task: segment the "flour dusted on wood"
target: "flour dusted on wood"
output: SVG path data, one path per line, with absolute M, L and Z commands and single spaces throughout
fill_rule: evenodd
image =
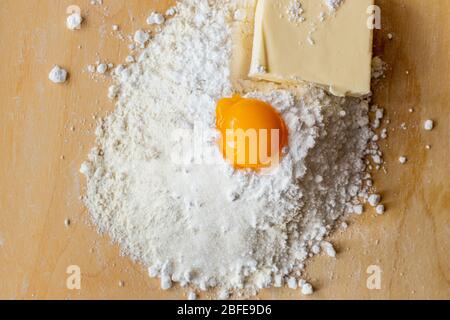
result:
M 301 96 L 285 90 L 266 92 L 248 92 L 246 96 L 267 101 L 282 115 L 289 130 L 289 149 L 279 165 L 268 174 L 259 174 L 252 171 L 236 171 L 224 160 L 216 144 L 217 132 L 211 129 L 215 123 L 215 107 L 218 99 L 232 95 L 234 91 L 230 80 L 231 40 L 231 22 L 234 18 L 235 9 L 230 1 L 184 0 L 174 9 L 177 13 L 154 38 L 135 63 L 128 67 L 120 66 L 114 71 L 118 83 L 110 88 L 110 97 L 118 99 L 116 111 L 106 118 L 97 130 L 97 147 L 93 149 L 80 171 L 87 176 L 87 190 L 84 200 L 96 225 L 118 243 L 124 253 L 148 267 L 150 276 L 160 278 L 162 289 L 169 289 L 175 282 L 202 290 L 219 287 L 219 297 L 228 297 L 231 290 L 240 290 L 253 295 L 261 288 L 301 283 L 299 293 L 312 294 L 313 286 L 303 280 L 304 261 L 322 250 L 331 257 L 337 256 L 332 244 L 324 241 L 345 213 L 355 212 L 354 207 L 361 205 L 356 197 L 369 194 L 364 173 L 368 142 L 373 136 L 369 124 L 367 100 L 335 98 L 321 89 L 307 88 Z

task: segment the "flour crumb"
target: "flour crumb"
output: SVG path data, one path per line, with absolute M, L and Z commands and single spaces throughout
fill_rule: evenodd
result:
M 162 25 L 165 21 L 165 20 L 164 16 L 160 13 L 156 12 L 152 12 L 148 18 L 147 17 L 146 23 L 149 25 Z
M 104 63 L 100 63 L 100 65 L 99 63 L 96 69 L 96 72 L 100 74 L 104 74 L 106 73 L 108 69 L 108 65 Z
M 291 289 L 297 289 L 298 285 L 297 283 L 297 279 L 293 277 L 290 277 L 287 282 L 288 287 Z
M 172 286 L 172 281 L 170 276 L 166 275 L 162 275 L 161 278 L 161 289 L 163 290 L 167 290 L 171 288 Z
M 434 129 L 434 121 L 432 120 L 426 120 L 424 123 L 424 129 L 428 131 L 430 131 Z
M 83 20 L 82 16 L 78 13 L 73 13 L 67 17 L 66 24 L 67 28 L 71 30 L 78 30 L 82 27 L 81 26 Z
M 335 256 L 336 258 L 336 252 L 333 245 L 329 242 L 325 241 L 322 242 L 322 247 L 323 247 L 327 255 L 334 258 Z
M 303 22 L 306 20 L 303 16 L 304 10 L 303 8 L 300 0 L 291 0 L 287 8 L 287 13 L 289 21 L 294 23 Z
M 108 98 L 112 100 L 116 98 L 119 92 L 120 88 L 116 85 L 111 85 L 108 89 Z
M 274 282 L 274 287 L 277 288 L 281 288 L 283 285 L 283 278 L 280 274 L 276 274 L 275 276 L 274 274 L 273 284 Z
M 400 125 L 400 129 L 403 130 L 407 130 L 408 128 L 407 124 L 404 122 L 403 121 Z
M 314 293 L 314 289 L 313 289 L 312 285 L 306 282 L 303 282 L 301 285 L 301 293 L 304 295 L 312 295 Z
M 258 65 L 256 68 L 256 73 L 261 74 L 266 74 L 267 72 L 267 71 L 266 67 L 262 65 Z
M 146 31 L 139 29 L 141 30 L 137 30 L 134 35 L 134 41 L 143 48 L 150 38 L 150 36 Z
M 325 0 L 325 2 L 330 11 L 334 12 L 342 6 L 344 2 L 344 0 Z
M 188 291 L 187 298 L 187 299 L 193 301 L 193 300 L 197 300 L 197 296 L 195 292 L 191 291 L 189 293 Z
M 364 208 L 363 205 L 359 204 L 354 206 L 353 207 L 353 212 L 358 215 L 360 215 L 364 212 Z
M 379 215 L 383 215 L 385 212 L 385 206 L 383 205 L 380 205 L 376 206 L 376 213 Z
M 66 82 L 68 74 L 68 72 L 64 69 L 57 65 L 53 67 L 53 68 L 50 72 L 48 77 L 51 82 L 59 84 Z
M 230 296 L 230 295 L 229 291 L 225 289 L 221 289 L 218 294 L 218 299 L 221 300 L 228 300 Z
M 92 73 L 96 72 L 96 67 L 93 65 L 88 65 L 87 68 L 86 68 L 89 73 Z
M 170 17 L 174 16 L 177 12 L 176 7 L 172 7 L 168 9 L 167 10 L 165 14 L 166 16 Z
M 318 19 L 320 22 L 324 22 L 326 18 L 326 16 L 325 12 L 320 12 L 319 17 L 318 15 Z
M 378 194 L 374 194 L 370 195 L 368 199 L 368 203 L 373 207 L 375 207 L 379 204 L 381 200 L 381 196 Z
M 399 159 L 400 164 L 406 164 L 407 162 L 407 157 L 405 156 L 400 156 Z

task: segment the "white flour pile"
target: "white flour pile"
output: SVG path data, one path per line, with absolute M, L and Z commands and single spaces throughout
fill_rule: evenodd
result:
M 87 192 L 85 202 L 98 228 L 119 243 L 124 253 L 147 266 L 152 277 L 160 277 L 162 289 L 167 289 L 175 282 L 202 290 L 214 287 L 221 288 L 221 297 L 226 297 L 231 290 L 238 289 L 253 295 L 260 288 L 288 284 L 292 289 L 300 286 L 304 294 L 310 294 L 313 288 L 302 279 L 303 262 L 322 250 L 332 257 L 336 254 L 332 245 L 324 240 L 344 214 L 360 210 L 357 195 L 367 198 L 366 182 L 370 175 L 364 174 L 366 149 L 373 134 L 369 127 L 368 104 L 363 100 L 331 97 L 320 89 L 307 88 L 299 99 L 286 91 L 247 94 L 270 103 L 281 113 L 289 129 L 290 137 L 289 150 L 279 166 L 271 174 L 263 175 L 252 172 L 236 171 L 224 161 L 216 144 L 216 131 L 209 129 L 200 134 L 193 132 L 201 128 L 213 128 L 215 123 L 215 108 L 217 100 L 233 93 L 230 77 L 231 43 L 230 21 L 235 13 L 228 1 L 185 0 L 175 8 L 178 13 L 173 19 L 167 21 L 163 31 L 150 41 L 137 63 L 116 69 L 118 84 L 109 91 L 118 97 L 117 109 L 97 130 L 97 145 L 81 169 L 87 178 Z M 186 139 L 192 137 L 194 142 L 185 149 Z M 184 157 L 176 158 L 182 148 Z

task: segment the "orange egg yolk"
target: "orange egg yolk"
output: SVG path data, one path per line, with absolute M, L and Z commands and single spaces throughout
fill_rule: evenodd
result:
M 239 96 L 221 99 L 217 104 L 216 115 L 216 124 L 217 128 L 221 134 L 219 145 L 225 159 L 231 162 L 236 169 L 250 169 L 257 170 L 270 167 L 278 164 L 281 159 L 282 150 L 288 143 L 288 132 L 285 124 L 279 113 L 268 103 L 255 99 L 243 98 Z

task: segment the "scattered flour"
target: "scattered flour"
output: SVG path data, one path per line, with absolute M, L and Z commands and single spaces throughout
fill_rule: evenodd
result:
M 227 299 L 231 291 L 236 290 L 255 295 L 259 289 L 286 283 L 293 289 L 297 287 L 305 261 L 322 247 L 327 255 L 336 257 L 334 246 L 325 240 L 334 227 L 342 225 L 342 217 L 347 213 L 363 213 L 361 198 L 377 206 L 381 199 L 369 195 L 365 156 L 378 152 L 370 126 L 368 101 L 362 99 L 333 97 L 320 88 L 308 87 L 299 94 L 283 90 L 264 92 L 247 92 L 245 96 L 267 101 L 282 115 L 289 130 L 289 146 L 279 166 L 264 174 L 233 169 L 223 158 L 216 144 L 217 132 L 213 129 L 215 122 L 215 106 L 218 99 L 232 95 L 234 91 L 230 78 L 231 43 L 232 35 L 231 25 L 235 11 L 231 1 L 184 0 L 175 7 L 177 14 L 151 42 L 134 65 L 117 67 L 114 72 L 117 83 L 110 88 L 109 96 L 118 99 L 115 112 L 106 118 L 96 131 L 97 144 L 80 170 L 87 177 L 87 188 L 84 200 L 94 221 L 101 232 L 108 233 L 114 242 L 119 243 L 123 253 L 147 266 L 150 277 L 160 277 L 162 289 L 170 289 L 175 282 L 184 286 L 189 284 L 201 290 L 220 287 L 218 299 Z M 140 29 L 133 37 L 138 44 L 145 45 L 151 37 Z M 313 294 L 313 286 L 302 280 L 300 287 L 303 295 Z
M 287 12 L 288 18 L 290 22 L 294 22 L 296 23 L 305 21 L 305 19 L 303 16 L 304 11 L 300 0 L 291 0 L 288 5 Z
M 344 0 L 325 0 L 325 2 L 328 7 L 330 11 L 334 12 L 346 1 Z
M 88 65 L 86 69 L 89 73 L 93 73 L 96 72 L 96 67 L 93 65 Z

